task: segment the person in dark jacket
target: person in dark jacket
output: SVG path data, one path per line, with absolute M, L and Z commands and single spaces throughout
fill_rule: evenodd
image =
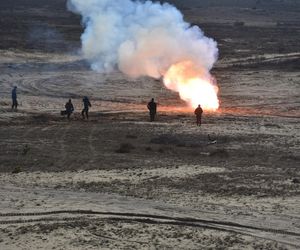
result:
M 157 110 L 157 105 L 154 101 L 154 99 L 153 97 L 149 103 L 148 103 L 147 107 L 149 111 L 150 115 L 150 120 L 152 123 L 155 119 L 156 114 Z
M 66 110 L 65 112 L 67 116 L 67 117 L 69 120 L 71 115 L 74 111 L 74 107 L 70 98 L 69 100 L 66 104 L 65 106 Z
M 12 91 L 12 109 L 15 109 L 16 110 L 18 106 L 17 97 L 17 87 L 15 86 Z
M 201 122 L 202 118 L 203 110 L 201 107 L 201 105 L 198 105 L 198 106 L 195 110 L 194 112 L 196 116 L 196 120 L 197 126 L 201 126 L 202 120 Z
M 85 96 L 83 99 L 83 103 L 84 107 L 81 114 L 82 114 L 83 119 L 85 119 L 85 116 L 88 120 L 89 116 L 89 113 L 88 115 L 89 109 L 91 106 L 91 104 L 88 98 L 88 97 Z

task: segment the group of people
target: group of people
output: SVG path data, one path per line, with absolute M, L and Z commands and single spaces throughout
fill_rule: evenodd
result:
M 149 111 L 150 116 L 150 120 L 152 123 L 155 119 L 155 118 L 157 111 L 157 102 L 156 104 L 153 97 L 149 103 L 148 103 L 147 107 Z M 202 122 L 202 118 L 203 110 L 200 104 L 199 104 L 197 108 L 195 109 L 194 113 L 196 116 L 196 122 L 197 126 L 201 126 Z
M 83 119 L 88 119 L 89 117 L 89 109 L 91 106 L 91 104 L 88 98 L 88 97 L 85 96 L 83 99 L 83 109 L 81 113 Z M 61 111 L 61 115 L 66 115 L 69 120 L 71 115 L 74 111 L 74 107 L 70 98 L 69 100 L 65 105 L 65 110 L 63 111 Z M 11 95 L 12 97 L 12 110 L 17 110 L 18 105 L 17 96 L 17 86 L 13 87 Z
M 91 104 L 88 98 L 88 97 L 85 96 L 83 99 L 83 109 L 81 113 L 83 119 L 89 119 L 89 109 L 91 106 Z M 74 107 L 70 98 L 69 100 L 65 105 L 65 110 L 63 111 L 61 111 L 61 115 L 67 115 L 67 117 L 69 120 L 71 115 L 74 111 Z
M 150 102 L 146 105 L 149 111 L 150 116 L 150 120 L 151 122 L 155 121 L 155 119 L 157 111 L 157 104 L 154 100 L 154 98 L 152 98 Z M 89 119 L 89 108 L 92 106 L 90 102 L 88 97 L 85 96 L 82 101 L 83 101 L 83 109 L 81 113 L 83 119 Z M 74 107 L 70 98 L 69 100 L 65 105 L 65 110 L 61 111 L 61 115 L 66 115 L 69 120 L 71 116 L 74 111 Z M 202 120 L 203 108 L 202 110 L 201 105 L 197 105 L 199 106 L 195 109 L 194 113 L 196 116 L 196 122 L 197 126 L 201 126 Z M 12 91 L 12 110 L 16 110 L 18 106 L 17 95 L 17 87 L 15 86 Z

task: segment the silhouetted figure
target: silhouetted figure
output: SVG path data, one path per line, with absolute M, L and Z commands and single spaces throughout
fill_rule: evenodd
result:
M 83 99 L 83 103 L 84 107 L 81 114 L 82 114 L 83 119 L 85 119 L 85 116 L 88 120 L 89 116 L 88 114 L 89 110 L 89 107 L 91 107 L 91 104 L 88 98 L 89 97 L 84 97 Z
M 66 104 L 65 106 L 66 110 L 65 112 L 67 116 L 67 117 L 69 120 L 71 115 L 74 111 L 74 107 L 70 98 L 69 100 Z
M 194 112 L 196 116 L 196 120 L 197 126 L 201 126 L 202 120 L 201 122 L 202 118 L 203 110 L 201 107 L 201 105 L 198 105 L 198 106 L 195 110 Z
M 150 120 L 152 123 L 155 119 L 156 114 L 157 110 L 157 105 L 154 101 L 154 99 L 153 97 L 149 103 L 148 103 L 147 107 L 149 111 L 150 115 Z
M 18 106 L 17 97 L 17 87 L 15 86 L 12 91 L 12 109 L 15 109 L 16 110 Z

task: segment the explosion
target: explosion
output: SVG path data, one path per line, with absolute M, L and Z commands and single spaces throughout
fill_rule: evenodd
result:
M 219 108 L 218 91 L 218 87 L 214 84 L 213 79 L 208 72 L 197 68 L 191 61 L 186 61 L 172 65 L 164 76 L 164 83 L 166 87 L 170 89 L 179 93 L 181 99 L 187 102 L 191 107 L 196 108 L 200 104 L 204 110 L 211 111 L 215 111 Z
M 180 97 L 188 103 L 190 107 L 195 107 L 201 104 L 202 108 L 208 111 L 215 111 L 219 108 L 218 90 L 213 78 L 209 73 L 217 59 L 218 55 L 217 43 L 211 38 L 206 37 L 200 28 L 185 22 L 182 14 L 175 6 L 165 3 L 137 0 L 68 0 L 68 8 L 72 11 L 82 15 L 82 19 L 85 30 L 81 37 L 82 45 L 82 55 L 90 63 L 93 70 L 108 73 L 117 69 L 130 77 L 137 78 L 143 76 L 147 76 L 157 79 L 164 77 L 164 83 L 169 89 L 179 92 Z

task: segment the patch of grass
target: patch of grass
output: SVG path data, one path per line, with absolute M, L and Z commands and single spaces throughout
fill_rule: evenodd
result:
M 22 154 L 23 156 L 28 155 L 26 154 L 30 151 L 30 147 L 27 145 L 25 145 L 22 150 Z
M 225 149 L 217 149 L 209 153 L 209 156 L 214 157 L 220 157 L 225 158 L 229 157 L 229 154 L 227 150 Z
M 9 102 L 1 101 L 0 102 L 0 106 L 10 106 L 10 103 Z
M 237 27 L 241 27 L 245 26 L 245 23 L 241 21 L 236 21 L 235 23 L 234 21 L 234 26 Z
M 152 138 L 150 141 L 150 143 L 156 144 L 171 145 L 176 145 L 181 143 L 180 139 L 173 135 L 165 134 L 163 135 L 161 135 L 155 138 Z
M 39 115 L 34 115 L 32 118 L 34 121 L 44 123 L 48 122 L 52 119 L 51 118 L 49 115 L 43 114 L 37 114 Z
M 272 127 L 280 129 L 282 127 L 280 125 L 271 123 L 267 123 L 263 125 L 266 127 L 268 127 L 272 128 Z
M 114 152 L 119 153 L 129 153 L 134 149 L 136 148 L 130 143 L 122 143 L 119 148 L 120 149 L 118 149 Z
M 164 153 L 166 151 L 162 148 L 159 148 L 158 151 L 160 153 Z
M 17 166 L 17 168 L 16 166 L 12 172 L 12 174 L 17 174 L 21 172 L 22 172 L 22 168 L 19 166 Z
M 127 137 L 125 138 L 132 139 L 136 139 L 139 137 L 136 135 L 129 134 L 125 136 Z

